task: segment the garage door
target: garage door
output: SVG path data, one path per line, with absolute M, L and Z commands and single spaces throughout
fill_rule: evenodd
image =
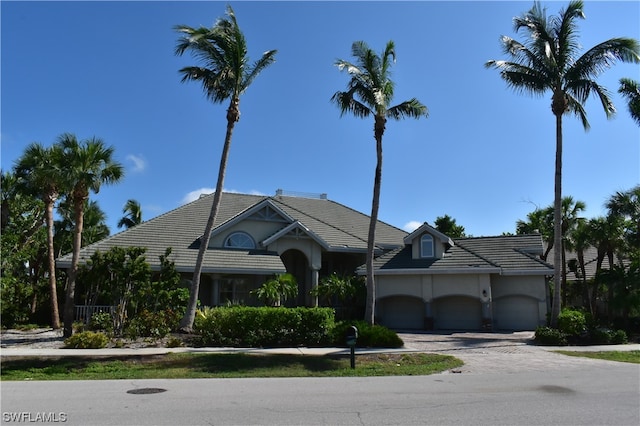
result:
M 535 330 L 538 325 L 539 319 L 539 305 L 537 300 L 533 298 L 522 296 L 507 296 L 493 300 L 493 322 L 494 328 L 502 330 Z
M 389 297 L 382 299 L 378 302 L 378 309 L 380 317 L 380 323 L 385 326 L 394 329 L 424 329 L 424 303 L 421 299 L 413 297 L 405 297 L 399 296 L 397 297 Z
M 436 329 L 445 330 L 477 330 L 481 328 L 482 321 L 481 312 L 481 305 L 478 300 L 467 297 L 458 297 L 448 297 L 440 298 L 435 301 L 434 324 Z

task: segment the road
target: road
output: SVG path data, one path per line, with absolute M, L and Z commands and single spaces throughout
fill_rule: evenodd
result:
M 584 369 L 577 366 L 566 371 L 526 371 L 518 373 L 447 373 L 428 376 L 400 377 L 338 378 L 234 379 L 154 380 L 79 381 L 2 382 L 2 424 L 23 423 L 39 423 L 43 419 L 70 425 L 361 425 L 633 425 L 640 424 L 638 365 L 600 361 L 587 360 Z

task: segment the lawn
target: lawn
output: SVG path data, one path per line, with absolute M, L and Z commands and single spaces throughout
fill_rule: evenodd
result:
M 595 352 L 567 351 L 561 351 L 556 351 L 565 355 L 591 358 L 614 361 L 640 364 L 640 351 L 615 351 Z
M 356 356 L 356 368 L 351 370 L 349 357 L 288 355 L 218 354 L 171 353 L 163 355 L 93 358 L 77 357 L 14 359 L 3 359 L 0 374 L 1 380 L 96 380 L 119 379 L 186 378 L 232 378 L 255 377 L 346 377 L 418 375 L 427 375 L 449 370 L 463 365 L 462 361 L 452 356 L 420 353 L 396 354 L 369 354 Z

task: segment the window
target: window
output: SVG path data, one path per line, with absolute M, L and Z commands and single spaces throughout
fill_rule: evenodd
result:
M 255 248 L 255 243 L 251 236 L 244 232 L 234 232 L 225 240 L 224 247 L 231 248 L 238 248 L 251 249 Z
M 433 238 L 430 234 L 426 234 L 421 237 L 421 257 L 426 258 L 430 258 L 434 257 L 434 243 Z

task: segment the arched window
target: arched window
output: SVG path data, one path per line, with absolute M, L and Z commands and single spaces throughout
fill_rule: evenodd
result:
M 426 258 L 430 258 L 434 257 L 434 243 L 433 238 L 432 236 L 428 234 L 424 234 L 421 238 L 421 257 Z
M 255 248 L 255 243 L 252 237 L 248 234 L 244 232 L 234 232 L 225 239 L 224 247 L 231 248 L 238 248 L 251 249 Z

